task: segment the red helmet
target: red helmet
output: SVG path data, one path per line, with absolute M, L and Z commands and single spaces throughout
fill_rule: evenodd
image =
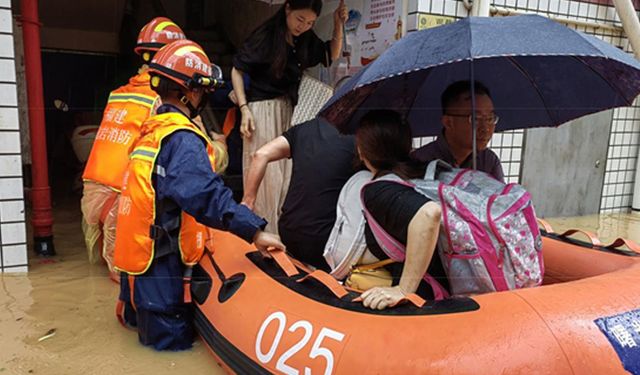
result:
M 153 76 L 162 76 L 171 80 L 177 83 L 181 86 L 189 90 L 197 88 L 202 88 L 208 91 L 212 90 L 222 84 L 221 71 L 219 67 L 211 63 L 203 49 L 195 42 L 188 40 L 180 40 L 169 44 L 159 50 L 149 65 L 149 73 Z M 152 78 L 152 86 L 157 86 L 157 78 L 155 85 Z
M 193 117 L 201 110 L 205 101 L 201 99 L 199 104 L 195 105 L 197 94 L 193 90 L 202 89 L 206 92 L 211 91 L 223 84 L 220 67 L 212 64 L 207 56 L 200 46 L 191 40 L 180 40 L 169 44 L 159 50 L 149 65 L 150 83 L 152 88 L 158 88 L 161 83 L 160 76 L 174 82 L 186 89 L 181 99 L 189 108 Z
M 165 45 L 174 41 L 186 39 L 183 30 L 167 17 L 156 17 L 144 26 L 140 31 L 134 51 L 138 54 L 143 56 L 143 58 L 147 63 L 151 58 L 152 54 Z

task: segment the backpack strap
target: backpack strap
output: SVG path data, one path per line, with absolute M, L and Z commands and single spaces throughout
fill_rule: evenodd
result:
M 367 208 L 364 201 L 364 190 L 369 186 L 379 180 L 375 180 L 369 182 L 362 187 L 360 194 L 361 202 L 363 210 L 363 213 L 378 244 L 387 256 L 394 261 L 399 262 L 404 262 L 406 249 L 404 245 L 391 236 L 375 219 L 371 214 Z M 392 182 L 409 187 L 413 187 L 412 183 L 399 179 L 385 179 L 384 181 Z
M 424 180 L 428 181 L 432 181 L 436 180 L 437 174 L 441 168 L 447 171 L 452 171 L 454 167 L 444 161 L 439 159 L 435 159 L 429 163 L 425 171 Z
M 434 294 L 434 299 L 436 300 L 440 300 L 451 297 L 449 293 L 437 280 L 427 273 L 424 274 L 423 278 L 427 284 L 431 287 Z
M 392 259 L 386 259 L 384 260 L 367 264 L 360 264 L 353 267 L 363 271 L 370 270 L 375 270 L 379 268 L 385 267 L 385 266 L 396 262 Z

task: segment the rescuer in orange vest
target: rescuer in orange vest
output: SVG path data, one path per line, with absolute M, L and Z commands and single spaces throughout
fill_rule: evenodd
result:
M 253 213 L 249 208 L 234 201 L 231 193 L 215 170 L 216 154 L 211 141 L 193 122 L 205 103 L 207 94 L 221 82 L 220 69 L 212 64 L 199 45 L 186 39 L 166 45 L 158 52 L 149 66 L 152 87 L 160 96 L 163 104 L 157 109 L 157 114 L 145 121 L 141 128 L 141 138 L 135 143 L 125 177 L 118 214 L 115 253 L 115 268 L 121 272 L 120 291 L 117 314 L 124 326 L 137 327 L 140 342 L 159 350 L 181 350 L 190 348 L 193 340 L 192 309 L 183 279 L 202 256 L 206 238 L 205 225 L 229 231 L 254 244 L 263 251 L 270 247 L 285 249 L 278 236 L 262 231 L 267 222 Z
M 156 17 L 141 29 L 134 50 L 144 61 L 137 75 L 130 78 L 129 83 L 111 92 L 88 160 L 83 175 L 84 186 L 81 204 L 83 215 L 83 229 L 90 262 L 95 263 L 101 254 L 112 273 L 112 278 L 117 279 L 113 267 L 113 251 L 115 236 L 118 201 L 124 175 L 132 146 L 140 135 L 140 125 L 153 114 L 160 103 L 159 96 L 149 86 L 150 76 L 146 68 L 156 52 L 165 44 L 185 38 L 183 30 L 166 17 Z

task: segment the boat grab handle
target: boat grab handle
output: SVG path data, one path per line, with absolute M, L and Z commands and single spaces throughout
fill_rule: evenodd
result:
M 268 252 L 285 274 L 290 277 L 300 274 L 297 269 L 283 250 L 273 247 L 267 249 Z
M 545 231 L 546 232 L 550 234 L 555 233 L 550 223 L 543 219 L 539 218 L 537 218 L 537 221 L 539 224 Z
M 628 249 L 629 249 L 634 252 L 640 254 L 640 245 L 631 240 L 620 237 L 615 240 L 610 244 L 603 247 L 610 249 L 615 249 L 623 245 L 626 245 Z
M 297 280 L 299 283 L 304 281 L 310 278 L 317 280 L 333 293 L 337 298 L 341 299 L 349 293 L 336 279 L 324 271 L 320 270 L 316 270 Z
M 603 244 L 602 243 L 594 233 L 585 230 L 577 229 L 570 229 L 558 235 L 561 237 L 567 237 L 572 235 L 576 233 L 580 233 L 586 236 L 590 241 L 593 246 L 603 246 Z
M 422 308 L 426 302 L 426 300 L 414 293 L 409 293 L 411 294 L 407 294 L 395 304 L 394 305 L 390 305 L 389 307 L 393 307 L 399 304 L 404 302 L 408 302 L 419 308 Z M 352 302 L 362 302 L 363 298 L 359 296 L 353 299 Z
M 300 261 L 292 257 L 288 256 L 288 258 L 296 268 L 306 273 L 311 273 L 314 269 L 309 268 L 307 265 Z

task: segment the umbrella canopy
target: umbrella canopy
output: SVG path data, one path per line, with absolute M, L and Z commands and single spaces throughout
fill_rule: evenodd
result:
M 494 104 L 496 113 L 500 118 L 496 131 L 546 126 L 553 127 L 585 115 L 616 107 L 630 105 L 640 92 L 640 63 L 627 53 L 599 39 L 568 28 L 536 14 L 510 17 L 469 17 L 454 23 L 409 34 L 394 44 L 376 60 L 364 68 L 337 91 L 319 113 L 344 132 L 352 133 L 363 114 L 372 109 L 394 109 L 406 115 L 415 136 L 438 135 L 441 130 L 441 109 L 440 96 L 447 86 L 456 81 L 474 79 L 489 88 Z

